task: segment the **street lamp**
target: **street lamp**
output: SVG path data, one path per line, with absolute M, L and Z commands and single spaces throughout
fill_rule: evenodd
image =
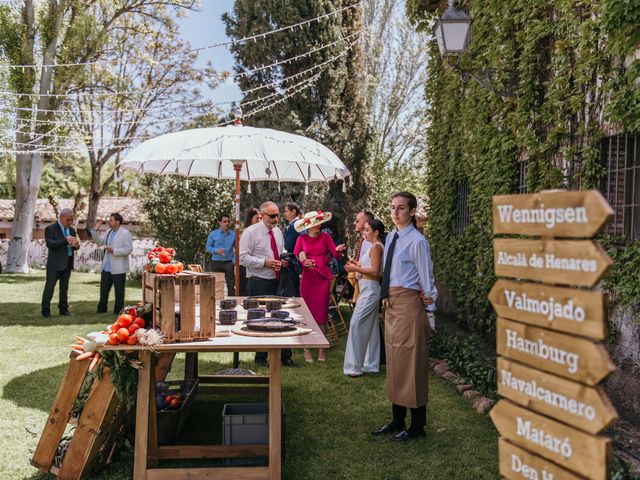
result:
M 433 31 L 436 37 L 441 56 L 445 57 L 452 56 L 459 56 L 467 49 L 470 39 L 470 30 L 472 18 L 464 12 L 455 7 L 456 0 L 448 0 L 448 8 L 441 17 L 437 19 L 434 25 Z

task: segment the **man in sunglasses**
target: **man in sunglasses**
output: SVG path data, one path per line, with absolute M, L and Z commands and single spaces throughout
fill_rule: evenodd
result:
M 240 240 L 240 264 L 246 267 L 247 275 L 247 284 L 249 296 L 276 295 L 282 264 L 280 260 L 280 255 L 284 250 L 284 241 L 282 232 L 277 226 L 279 218 L 279 207 L 273 202 L 265 202 L 260 207 L 261 221 L 245 229 Z M 281 349 L 282 364 L 286 366 L 293 366 L 291 349 Z M 257 365 L 266 366 L 267 352 L 256 352 L 255 361 Z

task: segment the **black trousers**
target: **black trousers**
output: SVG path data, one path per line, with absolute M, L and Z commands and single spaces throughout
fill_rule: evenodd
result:
M 56 284 L 59 280 L 59 296 L 58 309 L 61 314 L 69 312 L 68 297 L 68 290 L 72 264 L 70 261 L 66 269 L 60 271 L 48 269 L 46 271 L 46 280 L 41 303 L 41 311 L 42 315 L 49 316 L 51 313 L 50 305 L 52 300 Z
M 111 272 L 101 271 L 100 292 L 100 297 L 97 309 L 98 314 L 107 312 L 107 307 L 110 291 L 112 286 L 114 287 L 115 295 L 114 314 L 118 314 L 124 307 L 125 297 L 125 293 L 126 273 L 118 274 L 112 274 Z
M 249 296 L 271 295 L 275 295 L 277 290 L 277 284 L 276 280 L 265 279 L 257 277 L 249 277 L 247 280 L 248 290 Z M 281 349 L 281 360 L 283 361 L 291 359 L 292 355 L 291 349 Z M 266 361 L 268 356 L 267 352 L 256 352 L 255 357 L 255 361 Z
M 227 287 L 227 296 L 236 296 L 235 287 L 235 280 L 234 263 L 231 261 L 220 261 L 212 260 L 210 266 L 211 264 L 211 272 L 220 272 L 225 273 L 225 279 Z
M 411 425 L 409 430 L 413 432 L 418 432 L 423 430 L 426 425 L 426 405 L 415 408 L 410 408 L 411 412 Z M 401 406 L 396 404 L 392 404 L 392 412 L 393 418 L 392 423 L 399 427 L 404 427 L 407 407 Z

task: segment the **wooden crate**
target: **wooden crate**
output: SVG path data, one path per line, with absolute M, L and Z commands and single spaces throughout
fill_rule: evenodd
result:
M 109 369 L 105 369 L 101 378 L 95 377 L 90 392 L 79 418 L 75 419 L 71 417 L 73 407 L 88 372 L 90 359 L 75 361 L 77 354 L 73 353 L 41 436 L 31 461 L 32 465 L 44 472 L 52 473 L 60 479 L 69 480 L 79 480 L 90 476 L 110 463 L 117 452 L 116 441 L 119 435 L 125 428 L 127 414 L 125 406 L 117 397 L 110 378 Z M 58 447 L 69 423 L 75 424 L 75 429 L 67 450 L 60 466 L 54 466 L 54 460 Z
M 208 339 L 215 335 L 216 275 L 211 273 L 184 272 L 176 275 L 159 275 L 147 273 L 143 274 L 143 292 L 144 300 L 153 304 L 153 327 L 159 329 L 165 334 L 167 343 L 191 341 L 201 339 Z M 180 322 L 176 325 L 176 306 L 180 311 Z M 199 329 L 196 330 L 196 321 L 199 317 Z M 199 316 L 197 316 L 197 306 L 199 306 Z
M 148 303 L 153 303 L 154 297 L 154 293 L 153 278 L 157 275 L 143 272 L 143 302 Z M 218 300 L 225 298 L 225 288 L 226 282 L 224 273 L 214 272 L 204 272 L 215 277 L 215 299 Z M 199 283 L 196 283 L 195 293 L 196 297 L 196 303 L 199 303 L 200 291 Z M 175 296 L 179 298 L 179 285 L 175 284 Z M 187 271 L 183 271 L 182 274 L 198 274 L 198 272 Z M 231 292 L 232 296 L 235 292 Z

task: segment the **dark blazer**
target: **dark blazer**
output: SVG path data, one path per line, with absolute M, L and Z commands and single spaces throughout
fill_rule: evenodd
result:
M 65 270 L 70 262 L 70 269 L 73 269 L 73 262 L 74 256 L 68 257 L 68 243 L 62 230 L 57 221 L 45 228 L 45 239 L 48 250 L 49 248 L 46 267 L 48 270 L 61 271 Z M 70 235 L 75 236 L 76 232 L 73 227 L 69 227 Z

